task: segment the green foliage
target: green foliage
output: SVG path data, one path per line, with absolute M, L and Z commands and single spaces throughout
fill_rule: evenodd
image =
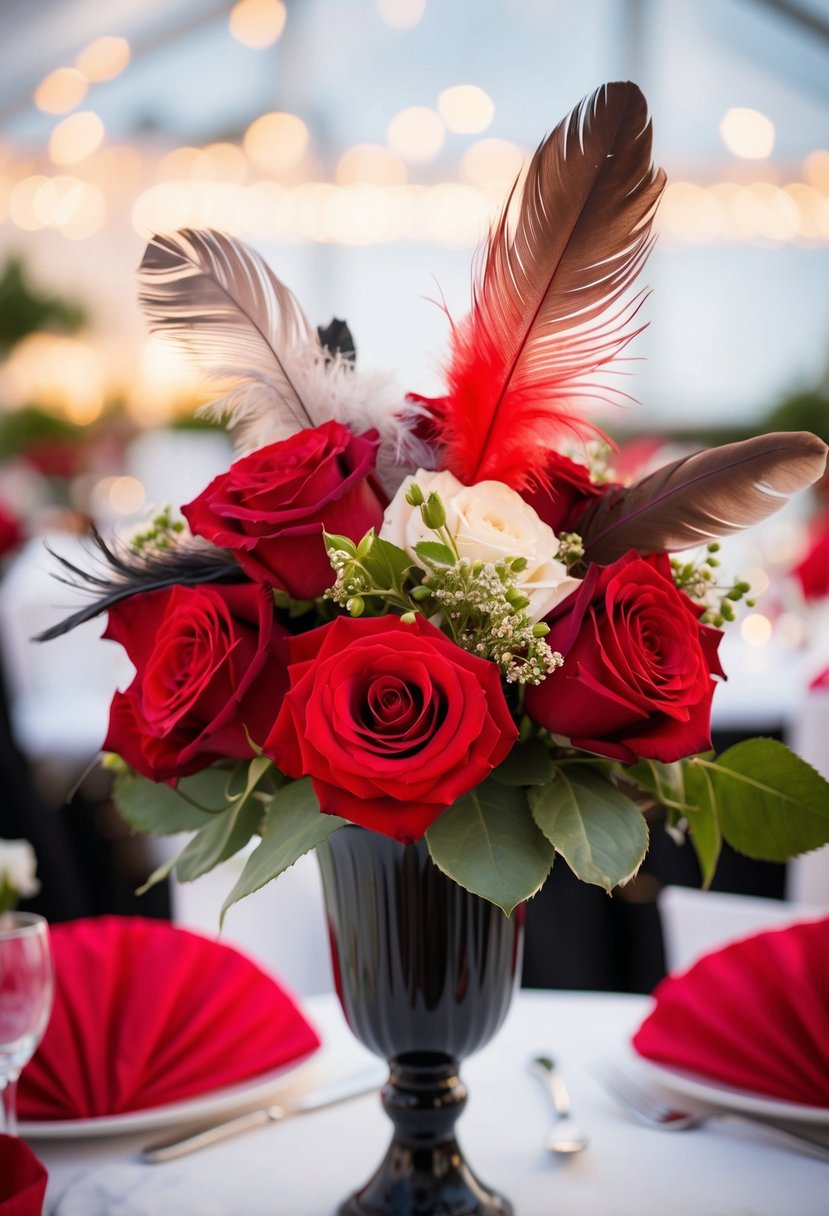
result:
M 241 875 L 224 903 L 221 914 L 222 922 L 227 911 L 234 903 L 261 888 L 295 863 L 299 857 L 312 850 L 347 821 L 321 812 L 309 778 L 305 778 L 281 789 L 269 802 L 260 830 L 262 841 L 250 855 Z
M 0 357 L 4 357 L 14 345 L 30 333 L 39 330 L 50 330 L 60 332 L 75 332 L 86 322 L 86 313 L 82 305 L 73 299 L 59 297 L 32 287 L 26 274 L 23 260 L 14 256 L 7 261 L 0 275 Z
M 703 768 L 711 780 L 706 794 L 711 812 L 718 820 L 723 836 L 734 849 L 754 858 L 772 861 L 784 861 L 800 853 L 819 847 L 829 840 L 829 784 L 813 768 L 778 741 L 770 739 L 753 739 L 735 745 L 722 754 L 715 763 L 698 760 L 689 762 Z
M 591 768 L 561 764 L 552 782 L 529 791 L 529 801 L 537 825 L 580 880 L 600 886 L 609 892 L 616 886 L 629 880 L 640 866 L 648 847 L 648 830 L 643 816 L 634 803 L 605 776 Z
M 543 741 L 537 738 L 531 738 L 523 742 L 517 743 L 503 762 L 493 772 L 492 777 L 502 785 L 524 787 L 542 785 L 552 780 L 556 770 L 553 759 Z
M 156 783 L 136 773 L 119 774 L 114 783 L 113 798 L 122 817 L 135 831 L 155 835 L 166 835 L 198 830 L 208 825 L 215 815 L 228 807 L 227 788 L 230 770 L 213 767 L 180 780 L 175 790 L 163 783 Z
M 499 906 L 508 916 L 517 905 L 538 892 L 546 879 L 554 860 L 554 850 L 536 826 L 530 813 L 525 794 L 490 779 L 457 801 L 435 821 L 425 835 L 432 861 L 446 874 L 461 886 Z

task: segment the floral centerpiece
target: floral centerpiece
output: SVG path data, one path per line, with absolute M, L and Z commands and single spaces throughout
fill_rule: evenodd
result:
M 229 420 L 240 458 L 182 510 L 188 526 L 163 514 L 124 551 L 98 543 L 111 572 L 81 575 L 104 594 L 63 625 L 108 610 L 107 637 L 123 644 L 137 671 L 131 686 L 114 697 L 105 749 L 122 758 L 115 797 L 128 821 L 140 831 L 196 833 L 174 864 L 181 879 L 191 880 L 261 836 L 227 905 L 263 885 L 347 821 L 411 842 L 425 835 L 433 862 L 458 883 L 509 910 L 538 891 L 559 852 L 580 878 L 610 889 L 634 875 L 648 847 L 642 800 L 662 802 L 673 830 L 688 833 L 709 881 L 723 837 L 750 856 L 780 860 L 829 839 L 826 783 L 778 742 L 750 740 L 713 757 L 709 725 L 721 631 L 747 584 L 717 585 L 717 539 L 762 520 L 824 472 L 826 445 L 809 433 L 778 433 L 692 455 L 625 487 L 591 454 L 602 435 L 583 413 L 590 398 L 612 395 L 603 377 L 638 331 L 642 295 L 628 292 L 652 245 L 651 223 L 665 178 L 653 165 L 645 101 L 634 85 L 614 83 L 590 97 L 541 145 L 490 236 L 474 280 L 472 312 L 452 327 L 444 397 L 401 399 L 389 380 L 357 370 L 352 339 L 344 323 L 314 330 L 291 293 L 253 251 L 220 233 L 188 231 L 152 238 L 140 269 L 141 300 L 153 328 L 186 348 L 206 372 L 230 382 L 209 413 Z
M 713 755 L 709 727 L 721 632 L 748 586 L 718 581 L 718 538 L 757 523 L 823 474 L 827 447 L 811 433 L 772 434 L 685 457 L 630 485 L 617 484 L 607 459 L 609 440 L 587 416 L 591 400 L 619 398 L 610 378 L 637 332 L 645 293 L 632 288 L 652 245 L 651 225 L 665 179 L 653 165 L 646 102 L 635 85 L 616 83 L 588 97 L 540 146 L 492 230 L 475 273 L 470 314 L 451 324 L 444 393 L 438 399 L 398 393 L 391 381 L 359 370 L 346 324 L 314 329 L 291 293 L 254 251 L 216 231 L 187 231 L 152 237 L 140 268 L 141 301 L 152 328 L 185 348 L 224 391 L 208 412 L 229 422 L 239 458 L 176 517 L 165 511 L 127 546 L 96 539 L 104 569 L 66 572 L 95 589 L 97 598 L 61 627 L 108 610 L 106 637 L 122 645 L 136 667 L 132 684 L 114 697 L 105 749 L 116 757 L 115 798 L 124 816 L 139 832 L 193 833 L 182 852 L 159 872 L 193 880 L 257 839 L 225 907 L 256 890 L 349 823 L 406 845 L 424 841 L 433 864 L 456 885 L 509 913 L 541 889 L 558 854 L 581 879 L 610 890 L 634 876 L 649 846 L 644 807 L 659 802 L 674 835 L 688 835 L 710 882 L 723 838 L 752 857 L 783 859 L 829 840 L 829 785 L 778 741 L 754 739 Z

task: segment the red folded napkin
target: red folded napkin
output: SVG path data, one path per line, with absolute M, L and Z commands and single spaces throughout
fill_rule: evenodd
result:
M 247 958 L 230 947 L 161 921 L 132 917 L 104 917 L 55 925 L 50 929 L 56 974 L 55 1008 L 41 1046 L 20 1080 L 19 1113 L 22 1120 L 39 1121 L 97 1117 L 150 1109 L 245 1081 L 305 1057 L 319 1046 L 319 1038 L 288 993 Z
M 829 667 L 828 667 L 812 679 L 812 680 L 809 686 L 811 690 L 825 689 L 829 690 Z
M 0 1216 L 41 1216 L 47 1181 L 47 1171 L 24 1141 L 7 1135 L 0 1134 Z
M 703 957 L 684 973 L 664 979 L 654 991 L 656 1006 L 633 1037 L 633 1046 L 643 1057 L 761 1095 L 817 1107 L 829 1107 L 829 922 L 828 918 L 759 933 Z

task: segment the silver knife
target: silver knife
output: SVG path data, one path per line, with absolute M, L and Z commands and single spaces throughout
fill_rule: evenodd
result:
M 173 1160 L 244 1132 L 294 1115 L 308 1113 L 361 1095 L 376 1089 L 387 1080 L 388 1070 L 372 1066 L 359 1072 L 322 1085 L 297 1098 L 285 1107 L 275 1104 L 259 1108 L 181 1136 L 150 1144 L 142 1150 L 142 1160 L 152 1165 Z

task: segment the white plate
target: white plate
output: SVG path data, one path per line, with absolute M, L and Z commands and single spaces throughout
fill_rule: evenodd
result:
M 680 1094 L 715 1107 L 723 1107 L 761 1117 L 829 1125 L 829 1108 L 810 1106 L 760 1095 L 754 1092 L 738 1088 L 698 1075 L 656 1064 L 637 1055 L 635 1059 L 651 1080 L 674 1093 Z
M 256 1106 L 266 1105 L 316 1059 L 313 1053 L 297 1063 L 290 1064 L 239 1084 L 178 1102 L 150 1109 L 111 1116 L 59 1121 L 20 1122 L 19 1131 L 22 1138 L 42 1140 L 96 1138 L 143 1132 L 181 1124 L 197 1123 Z

